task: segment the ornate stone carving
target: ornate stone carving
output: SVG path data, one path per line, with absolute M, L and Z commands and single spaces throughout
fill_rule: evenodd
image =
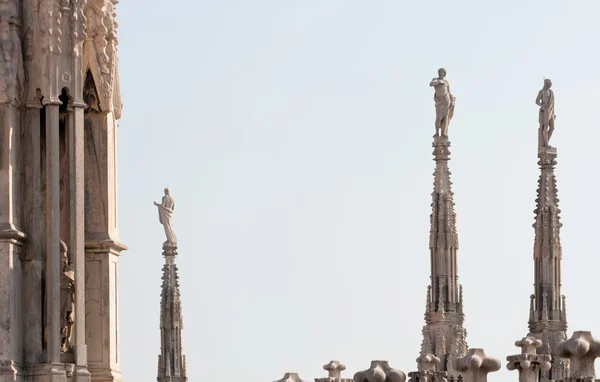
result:
M 171 196 L 168 187 L 163 190 L 165 194 L 162 199 L 162 203 L 153 203 L 158 207 L 159 217 L 159 221 L 164 227 L 165 232 L 167 240 L 166 243 L 173 243 L 173 244 L 177 242 L 176 236 L 173 229 L 173 215 L 175 203 L 174 198 Z
M 61 282 L 60 288 L 61 292 L 61 351 L 65 352 L 71 349 L 71 340 L 75 316 L 74 318 L 75 308 L 75 278 L 74 271 L 69 263 L 68 252 L 66 244 L 61 240 L 60 248 L 62 269 Z
M 478 349 L 474 348 L 469 350 L 466 356 L 455 360 L 454 363 L 454 368 L 462 374 L 465 382 L 487 382 L 487 373 L 498 371 L 501 365 L 499 360 L 487 356 L 483 349 Z
M 436 130 L 435 137 L 439 136 L 446 137 L 448 136 L 448 128 L 450 121 L 453 116 L 456 98 L 451 93 L 448 81 L 445 79 L 446 75 L 446 70 L 441 67 L 438 71 L 438 77 L 432 79 L 429 86 L 434 87 L 435 91 L 434 97 L 436 113 L 435 128 Z
M 283 378 L 274 382 L 306 382 L 299 378 L 299 376 L 298 373 L 285 373 Z
M 117 46 L 118 42 L 116 29 L 118 25 L 115 20 L 116 15 L 115 10 L 116 0 L 90 0 L 85 2 L 83 13 L 85 17 L 85 35 L 86 41 L 84 45 L 83 66 L 86 71 L 90 71 L 99 94 L 99 102 L 104 112 L 114 112 L 116 120 L 120 118 L 122 108 L 119 85 Z
M 19 12 L 17 6 L 18 2 L 10 0 L 2 0 L 0 3 L 0 103 L 12 103 L 16 106 L 20 103 L 23 89 L 24 74 L 21 49 Z
M 406 376 L 402 371 L 394 369 L 389 366 L 388 361 L 378 361 L 376 360 L 371 362 L 370 368 L 364 371 L 357 372 L 354 376 L 354 382 L 405 382 Z
M 437 371 L 438 368 L 441 362 L 440 358 L 439 358 L 432 354 L 421 355 L 417 360 L 418 366 L 418 371 L 409 373 L 409 382 L 447 382 L 447 372 L 443 371 Z
M 559 356 L 569 358 L 570 362 L 570 378 L 574 380 L 579 379 L 591 378 L 592 382 L 595 378 L 595 372 L 594 363 L 596 358 L 600 357 L 600 341 L 594 339 L 589 331 L 575 331 L 570 339 L 560 342 L 557 346 L 557 352 Z
M 548 371 L 551 367 L 551 355 L 537 354 L 537 349 L 542 347 L 542 341 L 531 336 L 527 336 L 520 340 L 515 342 L 516 346 L 521 348 L 521 354 L 506 357 L 508 362 L 507 367 L 508 370 L 519 370 L 519 382 L 538 382 L 539 380 L 540 371 Z
M 315 379 L 315 382 L 352 382 L 352 379 L 346 378 L 342 378 L 341 373 L 343 371 L 346 369 L 346 366 L 336 360 L 332 360 L 327 364 L 323 366 L 324 370 L 328 371 L 328 377 L 324 378 L 319 378 Z
M 536 105 L 540 106 L 539 115 L 538 149 L 540 150 L 550 148 L 549 141 L 554 130 L 554 122 L 555 118 L 554 109 L 554 93 L 551 89 L 552 83 L 550 79 L 544 79 L 544 86 L 538 93 L 536 100 Z
M 78 57 L 81 55 L 82 43 L 86 38 L 85 27 L 85 17 L 83 9 L 84 8 L 85 0 L 72 0 L 72 6 L 71 21 L 73 26 L 71 31 L 71 35 L 73 44 L 73 52 L 76 57 Z

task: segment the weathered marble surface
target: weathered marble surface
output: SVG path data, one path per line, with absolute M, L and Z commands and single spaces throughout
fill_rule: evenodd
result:
M 548 371 L 551 367 L 551 355 L 537 354 L 537 349 L 541 348 L 543 343 L 542 341 L 531 336 L 527 336 L 520 340 L 515 342 L 516 346 L 521 348 L 521 354 L 506 357 L 508 362 L 507 367 L 508 370 L 517 370 L 519 373 L 519 382 L 539 382 L 540 371 Z
M 596 340 L 589 331 L 575 331 L 570 339 L 560 342 L 557 346 L 557 352 L 560 356 L 569 358 L 570 362 L 570 377 L 571 379 L 595 377 L 595 360 L 600 357 L 600 341 Z
M 460 372 L 463 377 L 464 382 L 486 382 L 488 373 L 497 371 L 500 369 L 501 365 L 500 361 L 486 355 L 483 349 L 473 348 L 468 351 L 467 355 L 454 361 L 455 365 L 454 366 L 456 370 Z
M 107 381 L 120 380 L 118 348 L 118 283 L 117 258 L 124 247 L 118 241 L 116 129 L 121 110 L 118 69 L 115 0 L 60 0 L 34 1 L 2 0 L 0 7 L 0 250 L 6 252 L 5 274 L 0 275 L 0 305 L 4 306 L 8 325 L 0 326 L 0 380 L 19 380 L 87 382 L 92 379 Z M 61 238 L 69 249 L 69 282 L 74 292 L 73 305 L 61 300 L 61 281 L 65 281 L 59 246 Z M 92 289 L 87 300 L 87 278 L 101 285 L 97 296 Z M 90 310 L 97 313 L 86 322 Z M 74 323 L 68 323 L 66 316 L 74 317 Z M 10 332 L 10 343 L 2 342 Z M 64 315 L 69 305 L 73 311 Z
M 291 373 L 289 372 L 284 374 L 283 378 L 274 382 L 306 382 L 299 378 L 299 376 L 298 373 Z
M 366 370 L 357 372 L 353 377 L 354 382 L 404 382 L 406 379 L 406 375 L 402 371 L 394 369 L 390 367 L 388 361 L 374 360 L 371 364 L 370 368 Z

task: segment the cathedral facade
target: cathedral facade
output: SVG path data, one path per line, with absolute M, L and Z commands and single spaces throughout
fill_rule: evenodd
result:
M 0 372 L 0 381 L 120 381 L 119 351 L 118 270 L 120 252 L 126 247 L 119 242 L 117 216 L 117 172 L 116 131 L 121 112 L 118 67 L 115 0 L 2 0 L 0 5 L 0 263 Z

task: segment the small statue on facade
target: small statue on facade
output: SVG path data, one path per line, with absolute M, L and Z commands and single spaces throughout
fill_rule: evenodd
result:
M 170 194 L 169 188 L 165 188 L 164 191 L 165 194 L 162 199 L 162 203 L 153 203 L 158 207 L 159 217 L 159 221 L 164 227 L 165 232 L 167 240 L 166 242 L 169 243 L 176 244 L 177 240 L 173 228 L 173 215 L 175 203 L 174 198 Z
M 436 112 L 436 116 L 435 125 L 436 133 L 434 137 L 442 136 L 443 137 L 448 137 L 448 126 L 453 116 L 455 103 L 456 98 L 451 93 L 448 81 L 445 79 L 446 75 L 446 71 L 443 67 L 438 70 L 438 78 L 433 78 L 429 85 L 435 89 L 434 97 Z
M 544 86 L 538 93 L 536 100 L 536 104 L 540 106 L 539 115 L 539 121 L 538 146 L 539 149 L 550 148 L 549 141 L 553 133 L 555 116 L 554 111 L 554 94 L 552 89 L 551 91 L 552 81 L 549 79 L 544 79 Z
M 71 347 L 72 328 L 74 324 L 75 300 L 75 286 L 74 271 L 69 263 L 68 252 L 66 244 L 61 239 L 60 243 L 61 265 L 60 299 L 61 303 L 61 351 L 64 352 L 68 351 Z

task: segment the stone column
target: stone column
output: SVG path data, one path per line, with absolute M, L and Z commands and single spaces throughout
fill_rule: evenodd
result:
M 85 289 L 85 223 L 84 214 L 85 210 L 84 201 L 84 109 L 86 105 L 82 103 L 73 103 L 73 109 L 69 112 L 68 128 L 70 191 L 70 252 L 75 274 L 75 318 L 73 339 L 75 356 L 76 373 L 75 382 L 83 382 L 90 381 L 90 374 L 87 368 L 87 351 L 85 338 L 86 330 Z
M 60 263 L 60 212 L 59 145 L 59 109 L 60 101 L 46 104 L 46 178 L 46 249 L 46 309 L 47 315 L 45 331 L 46 349 L 46 363 L 54 365 L 60 363 L 60 288 L 61 274 Z
M 43 313 L 42 309 L 44 300 L 42 283 L 44 263 L 42 252 L 43 245 L 43 223 L 44 219 L 42 195 L 42 177 L 40 119 L 42 106 L 39 98 L 27 104 L 27 110 L 25 116 L 25 130 L 23 146 L 24 192 L 24 226 L 29 236 L 29 241 L 25 248 L 23 268 L 23 296 L 24 314 L 27 318 L 24 322 L 24 360 L 27 365 L 35 365 L 44 363 L 43 350 Z
M 8 381 L 21 380 L 22 376 L 21 366 L 22 362 L 21 299 L 21 263 L 20 256 L 25 234 L 20 230 L 19 213 L 20 193 L 19 184 L 20 180 L 19 151 L 19 117 L 18 108 L 8 103 L 0 104 L 0 308 L 0 361 L 0 382 Z
M 92 377 L 92 381 L 122 381 L 120 368 L 119 339 L 118 284 L 118 262 L 120 254 L 126 247 L 119 243 L 107 240 L 107 241 L 86 242 L 86 274 L 94 276 L 85 278 L 86 302 L 86 331 L 88 355 L 88 368 Z

